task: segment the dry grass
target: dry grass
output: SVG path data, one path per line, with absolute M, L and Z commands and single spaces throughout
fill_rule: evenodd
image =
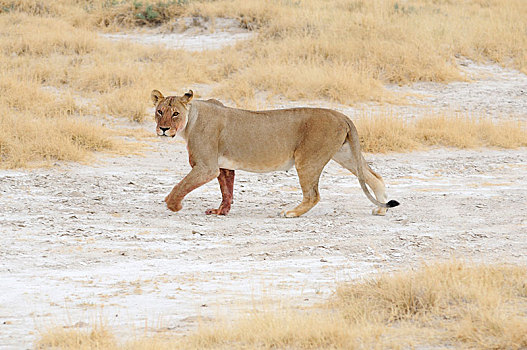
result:
M 357 1 L 338 0 L 328 3 L 316 0 L 262 2 L 258 0 L 182 1 L 113 1 L 93 0 L 88 3 L 80 2 L 57 1 L 52 5 L 36 0 L 0 0 L 0 7 L 17 11 L 60 18 L 77 28 L 82 27 L 92 31 L 102 26 L 114 29 L 163 24 L 169 29 L 178 17 L 195 15 L 213 19 L 218 16 L 238 18 L 241 26 L 259 30 L 257 38 L 240 46 L 234 51 L 227 49 L 220 52 L 199 54 L 193 62 L 176 59 L 168 59 L 172 67 L 184 67 L 192 77 L 171 81 L 178 88 L 185 84 L 201 81 L 219 83 L 217 94 L 238 102 L 241 96 L 250 96 L 260 90 L 283 95 L 291 99 L 308 98 L 329 99 L 345 103 L 363 100 L 391 100 L 382 85 L 389 82 L 402 84 L 417 81 L 434 81 L 445 82 L 461 78 L 454 60 L 455 56 L 461 55 L 477 60 L 490 60 L 505 64 L 510 64 L 527 73 L 527 8 L 522 0 L 472 0 L 460 2 L 419 0 L 399 2 L 391 0 Z M 139 74 L 132 81 L 135 86 L 156 81 L 157 75 Z M 135 72 L 140 65 L 129 65 L 130 59 L 124 61 L 121 69 Z
M 493 121 L 487 118 L 464 115 L 447 116 L 441 115 L 431 115 L 422 117 L 418 119 L 409 121 L 388 113 L 373 115 L 363 112 L 355 121 L 361 140 L 362 149 L 366 152 L 379 153 L 408 151 L 420 149 L 430 146 L 442 146 L 460 148 L 494 147 L 499 148 L 515 148 L 527 146 L 527 124 L 517 121 Z
M 122 146 L 111 138 L 109 130 L 83 117 L 89 115 L 91 120 L 104 120 L 106 114 L 126 117 L 132 120 L 143 120 L 149 102 L 147 97 L 152 88 L 138 85 L 148 71 L 143 74 L 135 72 L 138 67 L 133 67 L 134 60 L 140 60 L 147 49 L 127 46 L 125 51 L 120 49 L 126 45 L 114 45 L 98 38 L 90 31 L 75 28 L 61 19 L 15 13 L 0 17 L 0 68 L 2 72 L 0 85 L 0 168 L 22 167 L 55 160 L 79 161 L 88 159 L 92 151 L 113 151 Z
M 109 135 L 109 130 L 85 121 L 81 117 L 85 109 L 78 105 L 72 96 L 67 94 L 58 98 L 52 93 L 44 90 L 35 82 L 31 80 L 22 80 L 15 75 L 7 73 L 3 76 L 0 82 L 0 168 L 12 168 L 33 165 L 39 165 L 56 160 L 79 161 L 87 159 L 90 151 L 115 150 L 119 148 Z
M 256 93 L 262 91 L 292 99 L 325 99 L 346 103 L 358 101 L 397 101 L 400 97 L 388 94 L 382 85 L 389 82 L 403 84 L 416 81 L 446 82 L 461 78 L 454 57 L 461 55 L 477 60 L 490 60 L 513 66 L 527 73 L 527 8 L 522 0 L 469 0 L 460 2 L 420 0 L 397 2 L 390 0 L 356 1 L 340 0 L 326 2 L 317 0 L 281 1 L 237 0 L 199 1 L 65 0 L 50 1 L 34 0 L 0 0 L 0 106 L 4 113 L 0 118 L 2 125 L 12 125 L 17 118 L 55 119 L 54 124 L 66 119 L 87 126 L 81 117 L 85 115 L 101 119 L 109 115 L 142 122 L 150 106 L 149 93 L 155 88 L 165 91 L 182 91 L 196 84 L 212 84 L 216 86 L 212 97 L 231 100 L 240 107 L 254 105 Z M 254 39 L 216 51 L 196 53 L 106 41 L 95 34 L 99 31 L 160 25 L 167 29 L 175 28 L 174 22 L 180 16 L 200 16 L 212 20 L 218 16 L 237 18 L 241 26 L 258 31 Z M 79 145 L 79 154 L 50 152 L 40 156 L 28 142 L 15 143 L 24 139 L 22 128 L 11 127 L 2 129 L 0 167 L 24 166 L 25 160 L 42 158 L 76 160 L 86 156 L 91 148 Z M 402 141 L 390 150 L 410 150 L 420 144 L 443 144 L 457 146 L 453 135 L 438 135 L 422 121 L 419 128 L 422 134 L 417 141 Z M 487 142 L 487 138 L 498 139 L 500 134 L 474 138 L 473 144 L 509 147 L 507 140 Z M 41 142 L 59 142 L 46 148 L 61 149 L 60 141 L 71 139 L 70 134 L 60 134 Z M 365 146 L 370 151 L 384 148 Z M 485 127 L 477 126 L 479 136 Z M 395 136 L 380 130 L 388 138 Z M 101 144 L 112 144 L 106 139 Z M 467 143 L 457 147 L 470 147 Z
M 201 325 L 197 331 L 184 336 L 169 334 L 159 337 L 144 337 L 121 345 L 107 329 L 99 327 L 89 331 L 52 330 L 42 335 L 37 347 L 44 349 L 259 349 L 374 349 L 420 347 L 439 347 L 505 349 L 519 349 L 527 347 L 527 269 L 523 267 L 500 265 L 491 266 L 485 265 L 472 266 L 455 261 L 446 263 L 432 264 L 416 270 L 383 275 L 370 279 L 339 286 L 334 296 L 325 304 L 310 310 L 287 310 L 252 313 L 237 320 Z
M 76 349 L 80 350 L 99 349 L 113 349 L 117 348 L 115 337 L 108 330 L 104 325 L 98 325 L 88 332 L 83 332 L 73 329 L 57 329 L 52 333 L 44 334 L 40 340 L 37 348 L 43 349 L 47 348 L 62 349 Z
M 72 51 L 78 56 L 86 54 L 91 48 L 93 44 L 88 36 L 74 37 L 74 33 L 57 30 L 42 35 L 37 31 L 46 29 L 30 26 L 31 21 L 35 25 L 47 21 L 29 17 L 25 15 L 0 16 L 0 65 L 2 73 L 0 80 L 0 168 L 19 167 L 45 163 L 55 160 L 80 161 L 87 159 L 92 151 L 111 150 L 117 149 L 116 143 L 112 141 L 107 130 L 82 118 L 90 110 L 76 102 L 74 97 L 68 89 L 61 90 L 53 86 L 53 81 L 62 79 L 60 74 L 69 74 L 65 54 Z M 53 63 L 47 59 L 53 56 Z
M 176 18 L 184 15 L 186 11 L 184 5 L 189 1 L 181 0 L 170 0 L 166 1 L 145 1 L 105 2 L 93 5 L 92 11 L 96 13 L 93 18 L 96 25 L 113 29 L 121 27 L 155 26 L 172 21 Z
M 0 167 L 11 168 L 46 164 L 52 161 L 60 160 L 71 161 L 82 161 L 88 159 L 90 151 L 115 151 L 121 148 L 110 137 L 109 130 L 103 128 L 67 115 L 53 118 L 37 117 L 27 112 L 16 112 L 0 107 L 1 116 L 0 121 Z
M 418 81 L 431 81 L 446 82 L 461 78 L 454 57 L 461 55 L 480 61 L 489 59 L 504 64 L 510 64 L 527 73 L 527 38 L 524 34 L 527 28 L 527 8 L 522 0 L 502 1 L 433 1 L 419 0 L 399 2 L 390 0 L 360 1 L 333 1 L 329 3 L 316 0 L 263 2 L 259 1 L 220 0 L 213 2 L 190 2 L 189 13 L 211 17 L 220 16 L 239 18 L 244 26 L 257 28 L 259 35 L 257 39 L 243 47 L 238 54 L 244 56 L 243 65 L 234 65 L 232 73 L 221 81 L 217 93 L 234 100 L 258 90 L 263 90 L 283 95 L 290 99 L 329 99 L 344 103 L 350 103 L 361 100 L 393 100 L 381 86 L 388 82 L 402 84 Z

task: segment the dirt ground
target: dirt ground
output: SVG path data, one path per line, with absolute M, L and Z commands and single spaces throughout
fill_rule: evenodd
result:
M 373 168 L 385 178 L 389 198 L 402 202 L 384 217 L 371 216 L 372 206 L 360 189 L 357 179 L 335 163 L 327 165 L 321 180 L 321 202 L 302 218 L 286 219 L 278 215 L 283 208 L 295 206 L 302 198 L 295 171 L 260 174 L 237 172 L 233 208 L 227 217 L 205 216 L 205 209 L 219 206 L 220 194 L 217 182 L 211 182 L 187 196 L 182 212 L 172 213 L 166 209 L 163 198 L 190 169 L 184 142 L 152 137 L 144 154 L 115 157 L 99 154 L 94 164 L 59 163 L 45 169 L 0 171 L 0 286 L 0 348 L 31 348 L 39 332 L 50 326 L 85 327 L 102 319 L 119 334 L 142 334 L 145 325 L 154 331 L 185 330 L 194 327 L 199 316 L 214 318 L 261 306 L 260 301 L 307 306 L 325 299 L 339 282 L 397 269 L 409 269 L 423 263 L 458 257 L 469 261 L 527 263 L 527 149 L 509 150 L 460 150 L 441 148 L 403 154 L 365 155 Z M 527 77 L 521 73 L 492 65 L 480 65 L 470 62 L 464 66 L 474 81 L 449 84 L 419 84 L 403 88 L 422 95 L 413 105 L 392 107 L 399 112 L 410 117 L 422 109 L 440 105 L 451 110 L 467 108 L 501 118 L 527 119 Z M 154 124 L 149 122 L 140 126 L 154 133 Z M 336 106 L 342 110 L 353 113 L 353 107 Z M 282 101 L 283 106 L 301 104 Z

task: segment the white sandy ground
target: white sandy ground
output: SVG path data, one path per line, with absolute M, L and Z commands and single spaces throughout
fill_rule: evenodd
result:
M 85 327 L 102 319 L 121 335 L 142 334 L 146 325 L 153 331 L 186 330 L 196 325 L 198 317 L 236 316 L 237 311 L 260 306 L 263 298 L 276 307 L 276 302 L 305 306 L 324 300 L 339 282 L 370 276 L 375 273 L 416 267 L 420 264 L 456 257 L 479 262 L 527 263 L 527 149 L 509 150 L 459 150 L 440 148 L 410 153 L 366 156 L 373 166 L 386 180 L 389 198 L 401 201 L 401 206 L 389 211 L 385 218 L 370 215 L 372 206 L 362 192 L 355 177 L 334 163 L 328 164 L 321 180 L 321 202 L 305 216 L 294 220 L 277 216 L 283 208 L 295 205 L 302 199 L 295 171 L 264 174 L 236 173 L 233 209 L 227 217 L 205 216 L 204 211 L 219 204 L 220 194 L 217 182 L 210 183 L 188 195 L 181 213 L 172 213 L 165 208 L 163 198 L 190 169 L 184 144 L 180 141 L 152 137 L 144 156 L 112 157 L 101 155 L 93 165 L 61 163 L 46 169 L 0 171 L 0 349 L 30 349 L 39 332 L 51 326 Z M 468 101 L 485 113 L 492 107 L 498 117 L 527 119 L 526 97 L 521 90 L 526 75 L 494 65 L 478 65 L 471 62 L 467 66 L 475 72 L 491 72 L 473 83 L 419 84 L 404 88 L 429 96 L 412 106 L 392 106 L 403 115 L 411 116 L 430 105 L 469 106 Z M 351 115 L 356 109 L 337 105 Z M 143 125 L 154 133 L 152 122 Z
M 142 157 L 101 158 L 94 166 L 62 165 L 54 168 L 30 171 L 2 171 L 0 185 L 1 226 L 0 271 L 0 343 L 7 348 L 29 347 L 36 335 L 35 330 L 52 324 L 72 326 L 95 322 L 98 314 L 122 330 L 149 325 L 162 329 L 184 327 L 197 315 L 217 316 L 219 309 L 241 308 L 266 295 L 274 299 L 292 298 L 295 304 L 311 304 L 327 296 L 337 283 L 375 272 L 416 266 L 421 262 L 458 257 L 474 261 L 527 263 L 527 164 L 527 150 L 503 151 L 494 150 L 462 151 L 443 149 L 405 154 L 368 155 L 375 167 L 387 180 L 389 195 L 403 203 L 384 217 L 370 216 L 371 205 L 362 193 L 355 178 L 333 162 L 328 166 L 321 180 L 322 201 L 307 215 L 298 219 L 285 219 L 277 215 L 282 208 L 293 205 L 301 199 L 294 171 L 266 175 L 238 172 L 235 185 L 235 203 L 228 217 L 204 216 L 205 209 L 218 205 L 220 197 L 217 183 L 211 183 L 190 194 L 181 213 L 169 213 L 162 200 L 169 190 L 189 169 L 184 144 L 163 139 L 152 143 L 155 149 Z
M 176 30 L 171 32 L 167 33 L 156 30 L 145 30 L 132 33 L 107 33 L 101 34 L 101 36 L 114 41 L 120 41 L 125 40 L 146 45 L 160 45 L 170 49 L 181 49 L 189 51 L 201 51 L 205 50 L 218 49 L 228 45 L 232 45 L 238 41 L 250 39 L 255 33 L 241 28 L 236 20 L 223 18 L 216 18 L 213 24 L 200 18 L 195 18 L 186 18 L 182 19 L 182 23 L 176 24 Z M 177 30 L 179 28 L 183 28 L 186 30 Z

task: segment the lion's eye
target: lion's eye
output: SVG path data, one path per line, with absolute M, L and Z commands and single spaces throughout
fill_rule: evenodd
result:
M 173 118 L 178 116 L 179 114 L 179 112 L 174 112 L 172 116 Z
M 162 110 L 157 110 L 157 114 L 160 115 L 162 115 Z

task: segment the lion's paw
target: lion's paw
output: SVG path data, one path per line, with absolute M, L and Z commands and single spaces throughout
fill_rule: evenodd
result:
M 208 215 L 226 215 L 229 213 L 230 209 L 230 207 L 221 207 L 217 209 L 210 209 L 206 210 L 205 214 Z
M 280 212 L 280 216 L 288 218 L 292 218 L 297 217 L 299 216 L 297 212 L 293 210 L 287 210 L 285 209 Z
M 387 209 L 385 208 L 377 207 L 379 208 L 375 208 L 372 210 L 372 214 L 378 216 L 384 216 L 386 215 Z
M 177 212 L 181 210 L 182 208 L 182 204 L 179 202 L 174 203 L 172 202 L 166 201 L 167 203 L 167 208 L 172 211 L 175 212 Z

